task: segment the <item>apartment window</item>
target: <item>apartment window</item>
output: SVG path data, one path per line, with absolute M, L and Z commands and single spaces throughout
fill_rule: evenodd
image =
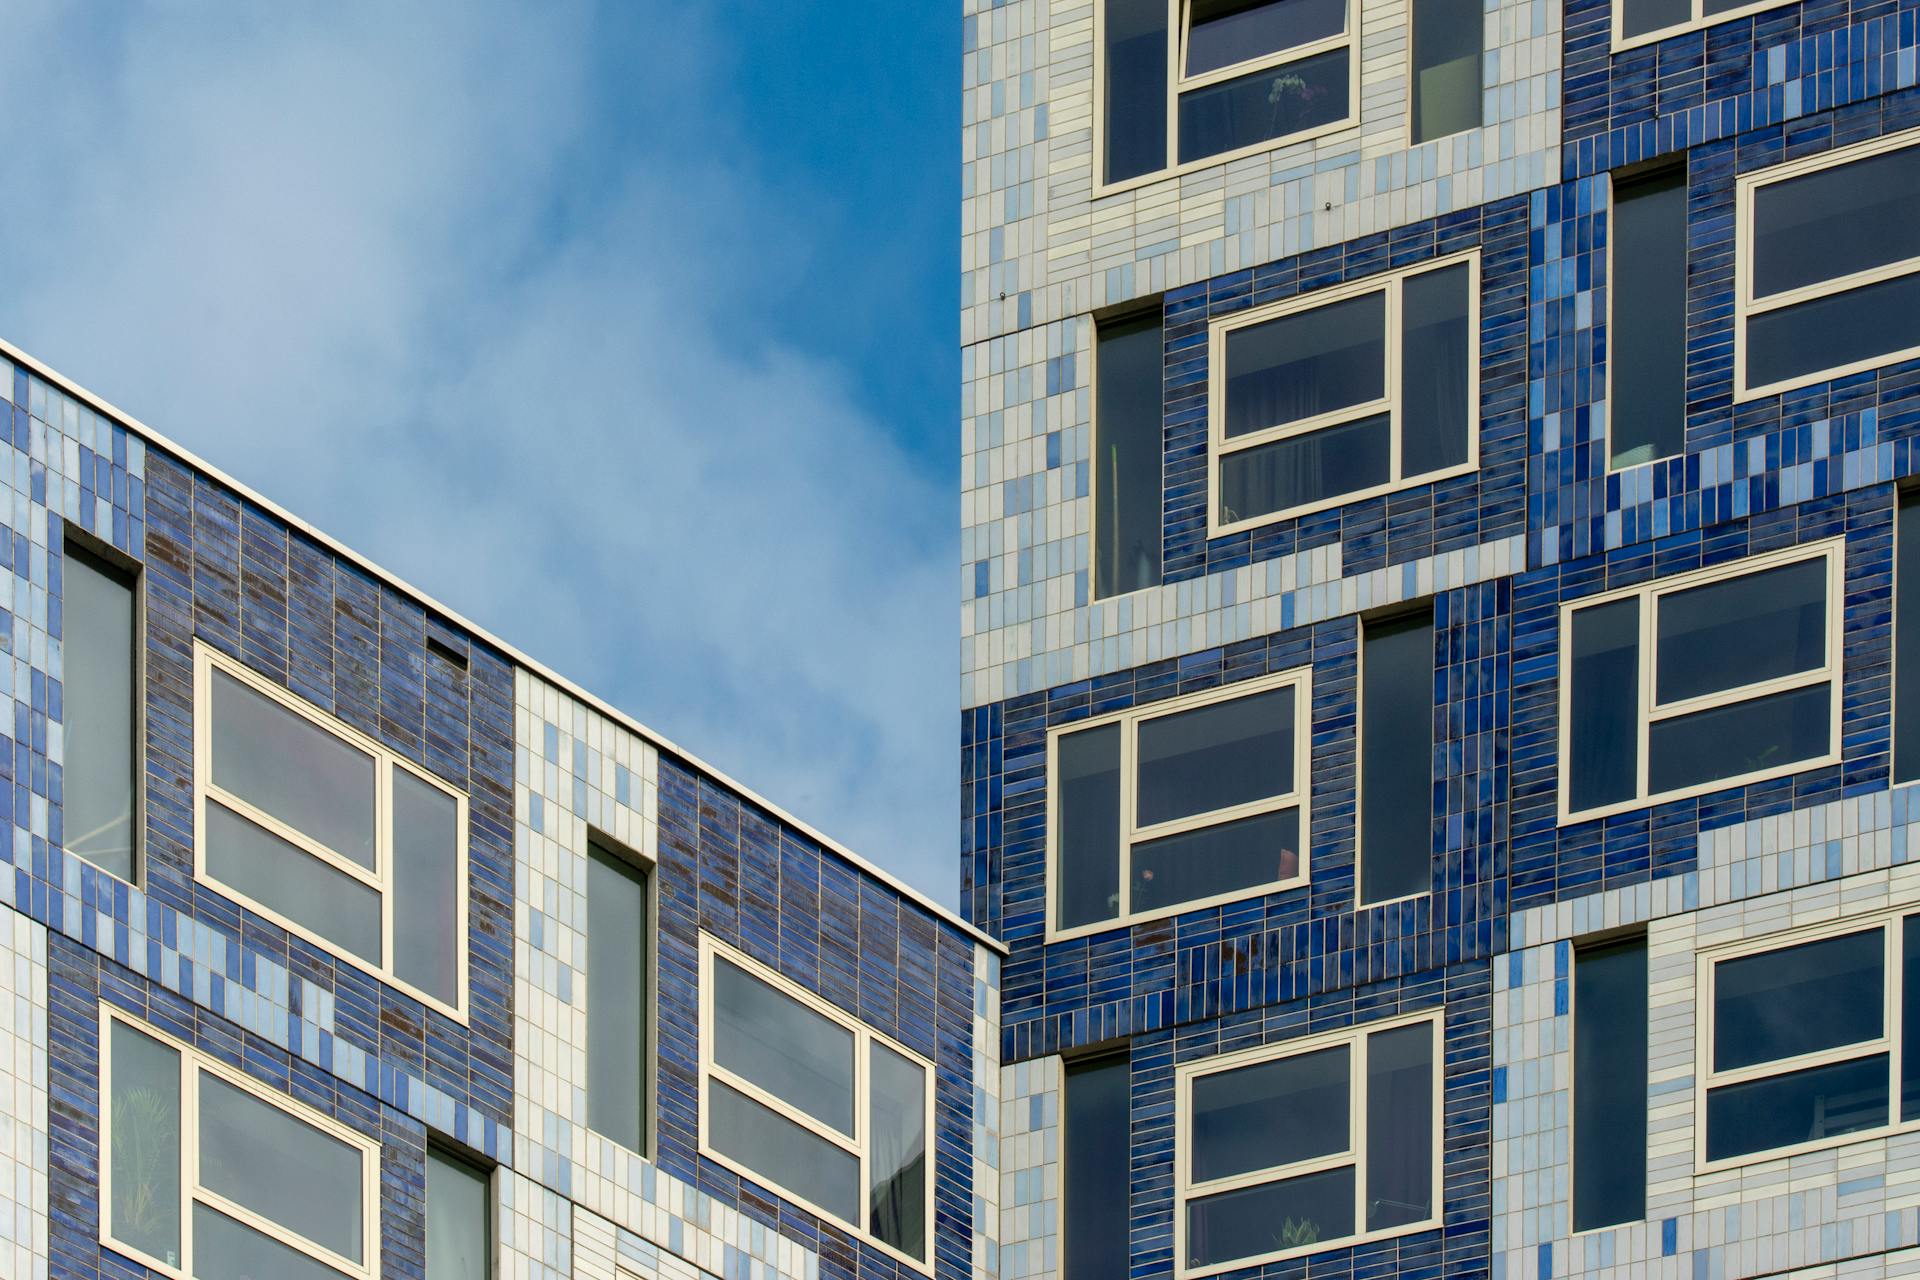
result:
M 1418 144 L 1482 126 L 1482 69 L 1485 20 L 1481 0 L 1414 0 L 1411 9 L 1411 109 L 1412 141 Z
M 1579 601 L 1562 609 L 1561 820 L 1588 819 L 1653 801 L 1695 795 L 1837 761 L 1839 749 L 1839 626 L 1844 544 L 1837 540 L 1785 552 L 1768 554 Z
M 1621 468 L 1681 453 L 1684 447 L 1686 356 L 1686 178 L 1684 166 L 1670 166 L 1653 172 L 1614 180 L 1609 248 L 1610 317 L 1607 339 L 1609 467 Z
M 1613 11 L 1613 49 L 1617 52 L 1716 24 L 1733 18 L 1782 6 L 1792 0 L 1689 0 L 1615 0 Z
M 1053 937 L 1072 936 L 1304 883 L 1307 873 L 1310 671 L 1305 668 L 1251 682 L 1179 698 L 1049 732 L 1050 843 Z
M 1435 691 L 1434 613 L 1430 605 L 1418 611 L 1364 624 L 1361 633 L 1359 877 L 1360 902 L 1376 903 L 1432 890 L 1433 738 Z
M 111 1010 L 102 1010 L 102 1244 L 175 1278 L 268 1275 L 296 1280 L 336 1280 L 379 1275 L 378 1144 Z
M 1162 579 L 1163 457 L 1162 329 L 1158 311 L 1098 325 L 1095 369 L 1094 447 L 1094 597 L 1103 598 L 1159 585 Z
M 1704 1014 L 1700 1031 L 1701 1088 L 1696 1102 L 1697 1164 L 1708 1168 L 1821 1147 L 1920 1120 L 1920 1061 L 1916 1061 L 1914 964 L 1920 961 L 1920 916 L 1837 922 L 1705 953 L 1699 959 Z
M 1477 463 L 1478 346 L 1478 252 L 1216 319 L 1210 327 L 1210 535 L 1229 533 L 1471 470 Z
M 1440 1127 L 1439 1016 L 1425 1015 L 1268 1048 L 1207 1059 L 1176 1071 L 1176 1257 L 1181 1277 L 1201 1276 L 1438 1225 Z
M 61 565 L 61 636 L 63 709 L 62 838 L 64 849 L 129 882 L 135 871 L 138 727 L 136 575 L 68 536 Z
M 491 1273 L 492 1241 L 492 1211 L 489 1178 L 484 1171 L 460 1157 L 429 1145 L 426 1166 L 426 1280 L 487 1280 Z
M 929 1135 L 933 1080 L 932 1063 L 885 1038 L 751 959 L 702 936 L 702 1078 L 701 1147 L 704 1155 L 769 1186 L 807 1209 L 839 1220 L 891 1255 L 929 1274 L 933 1163 Z
M 467 798 L 391 751 L 221 654 L 201 644 L 196 647 L 196 773 L 200 800 L 196 875 L 272 920 L 342 955 L 454 1017 L 464 1018 L 467 898 Z
M 1103 106 L 1099 117 L 1104 181 L 1111 186 L 1172 169 L 1224 160 L 1350 124 L 1356 115 L 1358 65 L 1348 0 L 1104 0 L 1099 7 Z
M 1065 1280 L 1107 1280 L 1127 1274 L 1130 1263 L 1130 1061 L 1125 1052 L 1068 1062 L 1065 1068 L 1062 1141 L 1063 1273 Z
M 1911 215 L 1920 198 L 1920 136 L 1911 131 L 1755 173 L 1737 183 L 1736 216 L 1737 236 L 1736 399 L 1744 399 L 1798 387 L 1920 355 L 1920 222 Z
M 1648 1107 L 1648 985 L 1646 937 L 1639 936 L 1576 949 L 1574 963 L 1573 1046 L 1573 1227 L 1582 1231 L 1642 1220 L 1645 1216 Z
M 587 878 L 587 1107 L 589 1127 L 636 1152 L 646 1153 L 651 1076 L 648 1046 L 651 999 L 650 962 L 651 945 L 649 876 L 640 864 L 596 836 L 589 839 Z
M 1920 491 L 1903 491 L 1898 500 L 1895 546 L 1894 656 L 1893 779 L 1897 784 L 1920 778 Z

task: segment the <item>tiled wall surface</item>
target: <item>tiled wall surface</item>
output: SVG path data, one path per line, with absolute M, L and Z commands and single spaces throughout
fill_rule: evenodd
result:
M 48 1138 L 49 1104 L 47 931 L 33 920 L 13 912 L 0 912 L 0 1273 L 22 1280 L 45 1280 L 48 1275 Z

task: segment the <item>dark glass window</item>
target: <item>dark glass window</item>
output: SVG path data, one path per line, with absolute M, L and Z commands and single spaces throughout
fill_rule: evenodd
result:
M 63 842 L 65 849 L 128 881 L 133 880 L 136 832 L 136 595 L 134 578 L 68 540 L 62 566 L 61 636 L 64 710 L 63 807 Z
M 587 876 L 587 1107 L 589 1127 L 631 1150 L 645 1153 L 650 1075 L 647 1054 L 648 1024 L 651 1003 L 649 895 L 646 872 L 632 861 L 595 839 L 589 842 Z
M 1352 1050 L 1345 1044 L 1196 1077 L 1192 1089 L 1189 1143 L 1190 1177 L 1198 1183 L 1345 1152 L 1350 1146 Z
M 1901 1019 L 1902 1049 L 1902 1120 L 1920 1119 L 1920 916 L 1909 916 L 1903 920 L 1901 937 L 1903 978 Z
M 1063 1273 L 1065 1280 L 1108 1280 L 1128 1274 L 1130 1262 L 1130 1063 L 1123 1054 L 1067 1063 L 1065 1071 L 1062 1176 L 1064 1208 Z
M 1340 34 L 1344 30 L 1346 0 L 1189 0 L 1185 75 L 1198 76 Z
M 1228 331 L 1225 338 L 1226 382 L 1224 430 L 1229 439 L 1381 399 L 1386 395 L 1385 334 L 1386 293 L 1373 292 Z
M 1737 777 L 1800 760 L 1810 760 L 1828 753 L 1831 734 L 1831 689 L 1824 683 L 1653 722 L 1649 729 L 1649 786 L 1654 793 Z
M 1168 5 L 1165 0 L 1104 0 L 1105 94 L 1103 132 L 1105 180 L 1113 184 L 1163 169 L 1167 164 Z
M 1747 322 L 1746 385 L 1759 387 L 1883 356 L 1920 345 L 1920 274 L 1871 284 L 1754 315 Z
M 1200 901 L 1298 876 L 1299 872 L 1299 809 L 1290 808 L 1138 843 L 1132 850 L 1132 911 L 1143 912 Z
M 1630 38 L 1690 22 L 1692 15 L 1692 0 L 1618 0 L 1623 5 L 1621 18 L 1622 36 Z
M 1391 480 L 1391 428 L 1388 416 L 1381 415 L 1228 453 L 1220 458 L 1222 523 L 1231 523 L 1319 502 L 1386 484 Z
M 882 1044 L 870 1043 L 870 1150 L 868 1161 L 869 1228 L 878 1239 L 915 1258 L 925 1259 L 928 1209 L 926 1187 L 928 1148 L 926 1092 L 927 1081 L 925 1068 Z
M 1712 1069 L 1725 1071 L 1880 1038 L 1883 1033 L 1884 933 L 1878 928 L 1720 962 L 1716 965 Z
M 1351 114 L 1351 53 L 1342 48 L 1182 93 L 1179 99 L 1178 153 L 1182 163 L 1222 154 L 1344 120 Z
M 492 1208 L 488 1175 L 466 1161 L 428 1147 L 426 1177 L 426 1280 L 489 1280 L 492 1273 Z
M 1063 735 L 1058 739 L 1055 782 L 1056 822 L 1056 923 L 1063 930 L 1113 917 L 1119 912 L 1119 875 L 1121 842 L 1120 783 L 1121 724 L 1110 724 Z
M 1143 827 L 1255 802 L 1294 789 L 1295 761 L 1294 689 L 1283 687 L 1248 696 L 1223 700 L 1141 721 L 1137 741 L 1138 778 L 1136 822 Z
M 1413 142 L 1421 143 L 1482 126 L 1482 78 L 1484 11 L 1480 0 L 1413 0 L 1411 14 L 1412 28 L 1411 105 Z
M 1686 361 L 1686 176 L 1684 167 L 1673 167 L 1635 178 L 1614 181 L 1610 258 L 1612 294 L 1609 330 L 1609 416 L 1610 466 L 1617 468 L 1678 454 L 1684 449 Z
M 1707 1159 L 1720 1160 L 1884 1126 L 1888 1119 L 1889 1065 L 1886 1054 L 1722 1086 L 1709 1092 L 1707 1107 Z
M 1367 1039 L 1366 1186 L 1365 1230 L 1377 1232 L 1434 1218 L 1432 1165 L 1434 1156 L 1435 1106 L 1433 1078 L 1435 1059 L 1434 1026 L 1423 1022 L 1375 1033 Z
M 1648 985 L 1646 938 L 1639 937 L 1578 950 L 1574 964 L 1573 1096 L 1573 1228 L 1578 1232 L 1645 1218 L 1648 1108 Z
M 1416 613 L 1364 625 L 1362 635 L 1360 718 L 1360 899 L 1363 903 L 1384 901 L 1432 889 L 1433 732 L 1435 679 L 1433 613 L 1430 607 Z
M 1162 579 L 1163 467 L 1162 331 L 1158 313 L 1099 325 L 1097 339 L 1094 426 L 1094 596 L 1102 598 L 1159 585 Z
M 1578 811 L 1632 799 L 1638 791 L 1638 695 L 1640 676 L 1640 601 L 1636 598 L 1626 598 L 1571 613 L 1571 685 L 1565 730 L 1569 749 L 1565 767 L 1570 810 Z
M 1346 1166 L 1194 1199 L 1188 1203 L 1188 1265 L 1194 1267 L 1211 1266 L 1348 1237 L 1355 1233 L 1355 1167 Z
M 1899 498 L 1895 546 L 1894 656 L 1893 781 L 1905 782 L 1920 778 L 1920 491 L 1904 491 Z
M 1399 475 L 1413 477 L 1465 464 L 1470 458 L 1471 413 L 1469 384 L 1475 375 L 1473 337 L 1470 331 L 1470 268 L 1464 263 L 1407 276 L 1402 287 L 1402 349 L 1401 353 L 1402 447 Z
M 1660 600 L 1657 619 L 1658 663 L 1656 686 L 1659 703 L 1666 704 L 1819 668 L 1825 663 L 1828 561 L 1814 558 L 1666 594 Z

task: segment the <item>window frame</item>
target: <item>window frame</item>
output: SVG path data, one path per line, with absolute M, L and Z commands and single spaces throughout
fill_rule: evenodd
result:
M 938 1130 L 935 1107 L 935 1066 L 929 1059 L 880 1032 L 741 951 L 702 931 L 699 936 L 698 1154 L 858 1237 L 860 1241 L 925 1275 L 932 1276 L 937 1248 L 934 1192 Z M 854 1136 L 849 1137 L 713 1060 L 716 1006 L 714 972 L 715 959 L 723 959 L 764 984 L 850 1032 L 854 1038 Z M 872 1207 L 868 1149 L 871 1145 L 871 1053 L 877 1043 L 919 1067 L 923 1071 L 926 1144 L 924 1176 L 926 1259 L 919 1259 L 878 1238 L 868 1227 Z M 772 1180 L 770 1176 L 716 1150 L 709 1141 L 710 1082 L 716 1079 L 765 1108 L 837 1146 L 855 1158 L 860 1170 L 861 1222 L 853 1224 L 803 1195 Z
M 1735 190 L 1735 291 L 1733 365 L 1733 399 L 1736 405 L 1920 357 L 1920 344 L 1757 386 L 1747 384 L 1747 331 L 1750 318 L 1878 283 L 1920 274 L 1920 256 L 1805 285 L 1760 299 L 1753 297 L 1754 220 L 1760 191 L 1768 186 L 1879 155 L 1920 147 L 1920 128 L 1912 128 L 1772 166 L 1738 177 Z
M 148 684 L 147 637 L 147 576 L 144 564 L 76 523 L 61 520 L 61 553 L 64 560 L 74 552 L 124 579 L 132 598 L 133 632 L 131 639 L 133 658 L 130 692 L 132 701 L 132 748 L 134 760 L 131 821 L 130 884 L 141 887 L 145 881 L 147 790 L 146 768 L 147 746 L 146 712 Z M 100 874 L 119 880 L 113 871 L 77 853 L 69 855 L 80 859 Z M 63 594 L 62 685 L 65 681 L 65 600 Z
M 1920 1117 L 1902 1121 L 1902 1078 L 1903 920 L 1920 913 L 1911 903 L 1779 930 L 1758 937 L 1734 940 L 1702 949 L 1695 956 L 1696 1015 L 1693 1116 L 1694 1173 L 1716 1173 L 1868 1141 L 1882 1140 L 1893 1134 L 1920 1130 Z M 1883 981 L 1883 1020 L 1881 1037 L 1723 1071 L 1714 1071 L 1712 1054 L 1716 968 L 1720 963 L 1876 929 L 1882 933 Z M 1716 1160 L 1707 1159 L 1707 1104 L 1712 1088 L 1785 1075 L 1805 1069 L 1873 1057 L 1885 1053 L 1889 1061 L 1888 1124 Z
M 1191 0 L 1165 0 L 1168 8 L 1166 86 L 1166 164 L 1157 170 L 1109 183 L 1105 171 L 1105 121 L 1108 86 L 1106 68 L 1106 0 L 1095 0 L 1093 22 L 1094 91 L 1091 161 L 1094 199 L 1136 190 L 1159 182 L 1361 126 L 1361 29 L 1364 18 L 1364 0 L 1345 0 L 1345 18 L 1341 33 L 1249 59 L 1189 78 L 1185 72 Z M 1254 74 L 1345 47 L 1349 56 L 1348 111 L 1340 120 L 1189 161 L 1179 161 L 1179 100 L 1182 93 Z
M 1407 489 L 1473 473 L 1480 466 L 1481 266 L 1481 249 L 1475 247 L 1216 318 L 1208 325 L 1208 362 L 1207 537 L 1211 539 L 1254 529 Z M 1229 439 L 1226 435 L 1227 339 L 1232 332 L 1376 293 L 1384 294 L 1382 396 Z M 1402 473 L 1404 398 L 1402 394 L 1402 297 L 1406 279 L 1465 264 L 1468 280 L 1467 460 L 1460 464 L 1409 476 Z M 1385 413 L 1389 416 L 1391 475 L 1389 481 L 1299 505 L 1231 521 L 1223 520 L 1220 506 L 1222 466 L 1225 456 L 1295 437 L 1313 434 Z
M 1437 611 L 1437 596 L 1430 595 L 1379 612 L 1360 615 L 1356 629 L 1353 800 L 1354 810 L 1354 901 L 1356 910 L 1369 910 L 1432 897 L 1434 808 L 1432 797 L 1435 776 L 1433 754 L 1442 742 L 1433 732 L 1431 720 L 1438 704 L 1429 705 L 1426 790 L 1428 799 L 1427 887 L 1391 897 L 1370 900 L 1364 897 L 1364 870 L 1367 854 L 1362 796 L 1365 776 L 1364 751 L 1367 712 L 1365 692 L 1366 650 L 1369 629 L 1425 617 L 1429 642 L 1428 695 L 1431 704 L 1434 679 L 1440 673 L 1436 653 L 1445 640 Z
M 1302 886 L 1311 883 L 1312 699 L 1312 665 L 1307 664 L 1269 675 L 1049 727 L 1046 746 L 1046 943 L 1088 936 Z M 1147 721 L 1290 686 L 1294 689 L 1294 789 L 1244 804 L 1145 826 L 1137 824 L 1137 739 L 1139 726 Z M 1058 834 L 1060 810 L 1058 747 L 1062 737 L 1112 724 L 1120 724 L 1120 842 L 1115 854 L 1119 864 L 1120 909 L 1108 919 L 1062 928 L 1057 925 L 1060 868 Z M 1208 897 L 1139 912 L 1130 911 L 1132 847 L 1137 843 L 1212 827 L 1294 807 L 1299 809 L 1299 872 L 1295 876 Z
M 357 1280 L 377 1280 L 381 1273 L 380 1143 L 353 1130 L 295 1098 L 283 1095 L 127 1012 L 103 1001 L 98 1014 L 99 1139 L 98 1143 L 99 1245 L 176 1280 L 192 1280 L 192 1209 L 197 1202 L 310 1258 L 315 1262 Z M 199 1079 L 205 1073 L 275 1108 L 295 1120 L 357 1150 L 361 1155 L 363 1262 L 357 1264 L 200 1184 L 199 1156 Z M 177 1052 L 180 1065 L 180 1265 L 172 1265 L 112 1236 L 112 1137 L 111 1030 L 115 1021 Z
M 1407 78 L 1406 102 L 1401 118 L 1406 129 L 1406 150 L 1449 143 L 1455 139 L 1483 131 L 1488 127 L 1485 99 L 1487 88 L 1483 83 L 1477 91 L 1480 96 L 1480 122 L 1466 128 L 1424 139 L 1416 139 L 1415 100 L 1414 84 L 1419 70 L 1414 61 L 1414 50 L 1417 0 L 1408 0 L 1406 7 L 1406 41 L 1405 71 Z M 1480 75 L 1484 77 L 1488 50 L 1484 11 L 1478 36 Z
M 1844 749 L 1841 737 L 1846 538 L 1842 536 L 1754 555 L 1561 603 L 1559 608 L 1556 789 L 1558 826 L 1590 821 L 1667 802 L 1705 795 L 1839 763 Z M 1824 662 L 1820 667 L 1662 705 L 1656 703 L 1658 601 L 1667 595 L 1812 559 L 1826 561 L 1826 626 Z M 1626 799 L 1579 810 L 1570 809 L 1570 786 L 1573 619 L 1578 612 L 1630 598 L 1639 599 L 1636 794 Z M 1830 724 L 1827 753 L 1665 791 L 1649 790 L 1650 730 L 1652 723 L 1824 683 L 1829 685 Z
M 640 993 L 645 1021 L 645 1034 L 642 1047 L 642 1148 L 634 1153 L 645 1159 L 655 1160 L 658 1144 L 659 954 L 659 863 L 597 827 L 587 827 L 582 862 L 589 864 L 596 849 L 608 860 L 623 863 L 628 870 L 644 880 L 643 894 L 648 915 L 643 950 L 647 968 L 645 990 Z M 586 1124 L 582 1126 L 621 1150 L 631 1150 L 616 1137 Z M 581 1050 L 584 1062 L 590 1042 L 591 1031 L 582 1037 Z M 593 979 L 590 965 L 585 978 L 590 992 Z M 588 904 L 589 943 L 591 935 L 591 903 Z
M 1176 1280 L 1189 1280 L 1440 1228 L 1444 1221 L 1445 1043 L 1444 1009 L 1433 1009 L 1384 1018 L 1337 1030 L 1195 1060 L 1176 1067 L 1174 1107 L 1174 1264 Z M 1197 1078 L 1343 1046 L 1348 1047 L 1349 1082 L 1348 1150 L 1197 1183 L 1191 1180 L 1192 1085 Z M 1372 1231 L 1364 1230 L 1366 1190 L 1367 1039 L 1372 1035 L 1422 1023 L 1432 1025 L 1432 1075 L 1431 1214 L 1420 1221 Z M 1188 1204 L 1191 1200 L 1349 1166 L 1355 1170 L 1356 1232 L 1347 1236 L 1216 1263 L 1193 1265 L 1187 1263 Z
M 1566 1111 L 1567 1149 L 1565 1164 L 1568 1179 L 1566 1197 L 1569 1233 L 1576 1239 L 1636 1225 L 1647 1220 L 1647 1200 L 1651 1181 L 1643 1164 L 1641 1176 L 1642 1217 L 1585 1228 L 1573 1227 L 1578 1182 L 1574 1151 L 1580 1137 L 1576 1099 L 1581 1074 L 1577 1071 L 1580 1025 L 1577 976 L 1582 955 L 1637 944 L 1645 954 L 1649 992 L 1652 985 L 1652 941 L 1650 932 L 1642 925 L 1569 939 L 1570 967 L 1567 976 L 1567 1037 L 1564 1051 L 1568 1062 Z M 1648 1057 L 1639 1067 L 1651 1090 L 1652 1081 L 1651 1037 L 1649 1024 Z M 1643 1100 L 1643 1107 L 1650 1123 L 1651 1107 Z M 1650 1153 L 1653 1146 L 1649 1132 L 1646 1148 Z M 1649 1004 L 1649 1020 L 1653 1013 Z
M 425 769 L 200 640 L 194 640 L 194 805 L 193 876 L 199 882 L 379 981 L 466 1026 L 471 999 L 469 796 Z M 214 672 L 228 676 L 374 760 L 374 869 L 366 867 L 212 782 L 212 688 Z M 392 769 L 399 769 L 455 800 L 457 837 L 455 922 L 457 1001 L 451 1004 L 399 977 L 393 967 L 396 915 L 393 893 Z M 207 806 L 211 800 L 335 870 L 352 877 L 378 894 L 381 902 L 382 962 L 377 966 L 212 875 L 207 866 Z
M 1704 30 L 1724 22 L 1787 6 L 1797 0 L 1759 0 L 1712 14 L 1705 13 L 1703 0 L 1691 0 L 1692 17 L 1683 22 L 1630 36 L 1624 32 L 1624 5 L 1621 0 L 1612 0 L 1610 20 L 1611 53 L 1618 54 L 1677 36 Z

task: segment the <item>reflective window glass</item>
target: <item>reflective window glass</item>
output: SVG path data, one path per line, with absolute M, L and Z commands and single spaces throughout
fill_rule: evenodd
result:
M 1831 740 L 1831 691 L 1827 682 L 1816 685 L 1653 722 L 1649 729 L 1649 785 L 1654 792 L 1682 788 L 1825 756 Z
M 1095 370 L 1094 449 L 1094 595 L 1100 599 L 1160 584 L 1162 573 L 1163 479 L 1162 340 L 1160 317 L 1156 314 L 1098 325 Z
M 1207 1266 L 1279 1251 L 1304 1248 L 1320 1242 L 1352 1236 L 1355 1229 L 1355 1167 L 1346 1166 L 1192 1200 L 1188 1204 L 1187 1249 L 1189 1266 Z
M 1920 778 L 1920 491 L 1903 491 L 1899 498 L 1895 539 L 1893 701 L 1893 779 L 1898 783 Z
M 1904 1121 L 1920 1118 L 1920 916 L 1908 916 L 1902 922 L 1902 973 L 1903 977 L 1901 1021 L 1902 1049 L 1901 1117 Z
M 1384 414 L 1224 454 L 1219 458 L 1222 523 L 1228 524 L 1336 498 L 1342 495 L 1387 484 L 1392 478 L 1390 418 Z
M 1350 53 L 1343 48 L 1183 93 L 1179 99 L 1179 159 L 1183 164 L 1345 120 L 1351 111 Z
M 1418 144 L 1482 125 L 1482 77 L 1484 12 L 1480 0 L 1414 0 L 1411 11 L 1412 25 L 1411 89 L 1412 140 Z
M 1621 24 L 1623 36 L 1629 38 L 1689 22 L 1692 17 L 1691 0 L 1619 0 L 1622 5 Z
M 1661 596 L 1657 611 L 1657 698 L 1663 705 L 1822 667 L 1826 659 L 1826 604 L 1828 561 L 1816 558 L 1729 578 Z
M 1435 710 L 1435 663 L 1432 609 L 1428 608 L 1411 615 L 1365 624 L 1362 629 L 1361 681 L 1359 874 L 1361 902 L 1378 902 L 1432 889 L 1433 806 L 1433 725 Z
M 1573 1099 L 1573 1227 L 1578 1231 L 1642 1220 L 1646 1211 L 1648 1060 L 1648 992 L 1646 940 L 1641 937 L 1577 950 L 1574 964 Z
M 380 964 L 382 921 L 380 896 L 375 889 L 318 859 L 209 798 L 205 805 L 204 845 L 206 869 L 210 876 L 371 964 Z
M 1121 839 L 1120 770 L 1121 725 L 1110 724 L 1063 735 L 1058 739 L 1055 802 L 1058 807 L 1056 838 L 1057 927 L 1068 928 L 1114 917 L 1118 912 Z
M 1723 1071 L 1880 1038 L 1884 1028 L 1884 931 L 1874 929 L 1719 962 L 1714 967 L 1713 1070 Z
M 1751 315 L 1746 322 L 1746 385 L 1759 387 L 1879 358 L 1920 345 L 1920 275 L 1907 275 Z
M 1185 74 L 1197 76 L 1342 33 L 1345 22 L 1345 0 L 1189 0 Z
M 1065 1069 L 1062 1134 L 1063 1280 L 1108 1280 L 1127 1273 L 1130 1257 L 1130 1148 L 1129 1059 L 1123 1054 L 1068 1062 Z
M 1193 1081 L 1188 1142 L 1191 1181 L 1199 1183 L 1350 1150 L 1351 1050 L 1345 1045 L 1199 1076 Z
M 1384 398 L 1385 393 L 1385 292 L 1374 292 L 1226 332 L 1225 432 L 1231 438 Z
M 136 774 L 135 593 L 133 579 L 68 542 L 62 562 L 61 634 L 64 753 L 62 764 L 62 842 L 65 849 L 128 881 L 134 876 Z
M 1570 809 L 1577 811 L 1634 798 L 1638 790 L 1639 601 L 1633 597 L 1577 610 L 1571 614 L 1571 684 L 1565 730 L 1569 747 L 1569 758 L 1565 763 Z
M 1619 468 L 1679 454 L 1684 448 L 1686 381 L 1686 172 L 1682 165 L 1634 178 L 1614 180 L 1608 263 L 1612 278 L 1611 314 L 1615 321 L 1607 329 L 1610 467 Z
M 1115 183 L 1160 170 L 1167 165 L 1168 6 L 1165 0 L 1104 0 L 1105 103 L 1102 133 L 1106 182 Z
M 194 1274 L 197 1280 L 262 1280 L 265 1276 L 279 1280 L 339 1280 L 341 1273 L 291 1247 L 199 1202 L 193 1206 Z
M 1707 1101 L 1707 1159 L 1721 1160 L 1878 1127 L 1888 1122 L 1889 1062 L 1883 1054 L 1862 1059 L 1827 1065 L 1710 1089 Z
M 370 870 L 374 869 L 375 763 L 370 756 L 223 672 L 212 673 L 212 782 L 335 852 Z
M 650 994 L 648 964 L 650 932 L 647 877 L 636 865 L 595 841 L 589 843 L 587 913 L 587 1106 L 589 1127 L 633 1151 L 646 1152 L 648 1070 L 646 1051 Z
M 487 1175 L 473 1166 L 429 1147 L 426 1170 L 426 1280 L 487 1280 L 491 1272 L 491 1201 Z
M 111 1189 L 107 1228 L 112 1238 L 173 1266 L 180 1262 L 181 1068 L 179 1052 L 115 1019 L 109 1023 L 109 1059 L 111 1076 L 109 1174 Z
M 1287 809 L 1141 842 L 1132 848 L 1131 907 L 1137 913 L 1202 900 L 1298 876 L 1301 864 L 1298 808 Z
M 1405 277 L 1401 295 L 1403 336 L 1401 356 L 1402 453 L 1400 475 L 1410 477 L 1463 465 L 1470 460 L 1470 383 L 1475 375 L 1473 337 L 1469 330 L 1471 273 L 1467 263 L 1458 264 Z
M 927 1208 L 926 1183 L 927 1140 L 926 1073 L 920 1065 L 876 1042 L 871 1045 L 871 1127 L 868 1163 L 869 1229 L 878 1238 L 914 1258 L 926 1258 Z
M 1759 298 L 1920 257 L 1920 221 L 1912 213 L 1920 204 L 1920 146 L 1870 156 L 1755 188 L 1751 272 L 1753 295 Z
M 854 1134 L 854 1036 L 850 1031 L 749 974 L 723 958 L 714 959 L 714 1062 L 849 1137 Z M 788 1186 L 805 1186 L 805 1182 L 788 1182 Z
M 393 886 L 397 908 L 394 936 L 394 966 L 399 978 L 451 1005 L 459 1004 L 459 857 L 458 804 L 454 797 L 402 768 L 392 772 Z
M 858 1223 L 861 1205 L 859 1160 L 855 1155 L 717 1080 L 710 1080 L 708 1095 L 708 1135 L 713 1148 L 782 1187 L 799 1190 L 807 1200 L 846 1221 Z
M 1434 1025 L 1423 1022 L 1372 1033 L 1366 1040 L 1366 1231 L 1378 1231 L 1420 1222 L 1433 1218 L 1434 1098 Z
M 199 1181 L 204 1188 L 356 1263 L 364 1259 L 362 1152 L 217 1077 L 202 1072 L 199 1089 Z
M 1294 689 L 1284 687 L 1142 720 L 1137 737 L 1138 782 L 1136 822 L 1143 827 L 1266 799 L 1294 790 Z

